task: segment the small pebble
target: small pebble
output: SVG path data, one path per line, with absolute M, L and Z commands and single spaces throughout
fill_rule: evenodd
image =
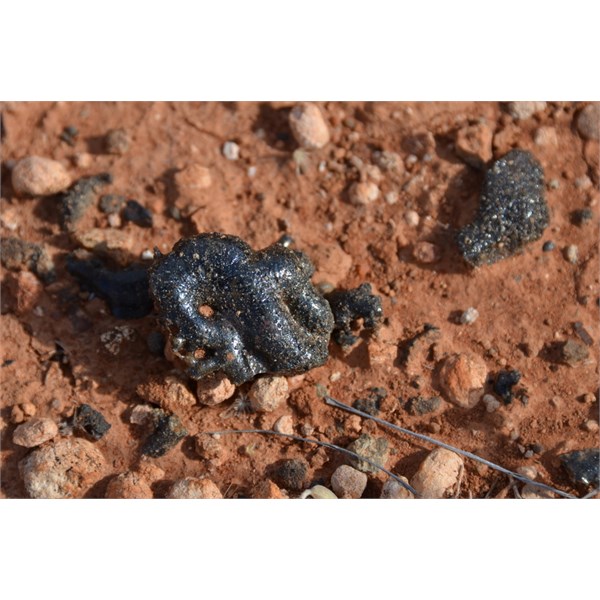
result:
M 546 241 L 543 245 L 542 250 L 545 252 L 549 252 L 554 250 L 556 246 L 554 242 L 550 241 Z
M 361 497 L 366 487 L 368 479 L 366 474 L 348 465 L 342 465 L 336 469 L 331 478 L 331 485 L 335 494 L 340 498 L 349 499 L 357 499 Z
M 309 102 L 302 102 L 293 107 L 289 115 L 289 124 L 295 139 L 300 146 L 308 150 L 314 150 L 322 148 L 329 143 L 330 135 L 328 126 L 319 108 L 316 104 Z
M 512 101 L 514 102 L 509 102 L 507 107 L 509 113 L 514 119 L 519 120 L 527 119 L 539 112 L 545 110 L 546 106 L 546 101 Z
M 28 495 L 32 498 L 80 498 L 98 481 L 104 476 L 106 469 L 106 462 L 101 452 L 90 442 L 80 438 L 71 437 L 57 440 L 39 447 L 23 459 L 19 464 L 19 469 Z
M 76 167 L 84 169 L 91 167 L 92 163 L 93 163 L 93 159 L 92 155 L 86 152 L 82 152 L 80 153 L 76 153 L 73 158 L 73 162 Z
M 209 479 L 200 479 L 192 477 L 187 477 L 175 482 L 168 493 L 167 498 L 174 499 L 222 499 L 223 497 L 220 491 L 214 482 Z
M 198 164 L 191 164 L 175 174 L 175 183 L 180 194 L 194 196 L 200 190 L 208 189 L 212 184 L 212 176 L 209 168 Z
M 222 444 L 219 440 L 212 436 L 201 433 L 195 436 L 195 448 L 199 457 L 217 466 L 220 464 L 223 457 L 223 449 Z
M 199 403 L 208 406 L 214 406 L 223 402 L 229 399 L 235 394 L 236 388 L 234 384 L 223 374 L 212 374 L 197 381 L 196 394 Z
M 291 415 L 284 415 L 277 420 L 273 426 L 273 430 L 279 433 L 290 435 L 292 435 L 294 431 L 293 430 L 293 419 Z
M 122 220 L 119 214 L 110 214 L 107 216 L 107 220 L 109 227 L 114 228 L 120 228 L 122 224 Z
M 147 249 L 143 251 L 141 255 L 142 260 L 146 260 L 148 261 L 153 260 L 154 256 L 153 250 Z
M 579 248 L 573 244 L 565 248 L 565 259 L 569 261 L 572 265 L 576 265 L 579 260 Z
M 482 401 L 485 406 L 488 413 L 492 413 L 496 411 L 501 405 L 500 401 L 497 400 L 493 395 L 489 394 L 483 394 Z
M 149 423 L 152 419 L 154 412 L 154 408 L 146 404 L 137 405 L 133 408 L 129 418 L 129 423 L 136 425 L 145 425 Z
M 151 416 L 153 430 L 146 440 L 141 449 L 141 454 L 157 458 L 163 456 L 183 438 L 189 434 L 176 415 L 170 415 L 159 409 L 155 409 Z
M 558 144 L 558 139 L 556 131 L 553 127 L 544 126 L 537 129 L 534 135 L 534 143 L 539 146 L 546 147 L 556 147 Z
M 475 307 L 469 307 L 461 314 L 460 319 L 460 323 L 468 325 L 473 323 L 479 318 L 479 313 Z
M 253 178 L 256 176 L 257 172 L 257 167 L 255 166 L 249 166 L 247 170 L 247 174 L 249 178 Z
M 425 241 L 421 241 L 416 243 L 413 249 L 413 258 L 420 263 L 427 264 L 431 264 L 439 261 L 441 257 L 441 253 L 439 247 L 432 243 Z
M 105 138 L 105 146 L 106 150 L 109 154 L 122 155 L 128 151 L 130 144 L 130 137 L 124 129 L 115 129 L 108 132 Z
M 136 387 L 136 392 L 140 398 L 148 402 L 156 405 L 167 411 L 177 413 L 183 412 L 196 405 L 196 399 L 183 380 L 173 375 L 168 375 L 163 377 L 150 377 L 144 382 L 140 384 Z
M 386 193 L 384 197 L 385 201 L 388 205 L 393 205 L 397 203 L 398 201 L 398 193 L 395 191 L 391 191 L 387 193 Z
M 420 416 L 434 412 L 440 408 L 442 401 L 439 397 L 426 397 L 418 396 L 410 399 L 406 404 L 406 409 L 411 415 Z
M 388 440 L 382 437 L 376 438 L 368 434 L 364 434 L 347 446 L 347 449 L 357 454 L 362 457 L 366 458 L 377 465 L 384 467 L 387 461 L 389 452 L 388 447 Z M 352 458 L 352 463 L 355 468 L 365 473 L 378 473 L 379 469 L 375 466 L 363 460 L 359 460 Z
M 372 182 L 354 182 L 349 189 L 349 199 L 351 203 L 356 206 L 363 206 L 373 203 L 379 196 L 380 190 L 376 184 Z
M 404 164 L 400 155 L 394 152 L 382 151 L 375 151 L 373 154 L 373 159 L 376 165 L 382 170 L 398 173 L 402 173 L 404 170 Z
M 249 398 L 252 409 L 258 412 L 271 412 L 277 408 L 280 404 L 286 400 L 289 394 L 289 386 L 286 378 L 279 376 L 268 376 L 257 379 L 252 385 L 249 392 Z
M 50 419 L 46 418 L 33 418 L 23 424 L 18 426 L 15 430 L 13 436 L 13 443 L 29 448 L 38 446 L 52 439 L 58 435 L 58 427 L 56 423 Z
M 254 489 L 252 497 L 255 499 L 280 499 L 284 498 L 282 491 L 273 481 L 268 479 L 264 480 Z
M 232 141 L 228 141 L 224 143 L 222 148 L 222 152 L 224 156 L 227 160 L 231 160 L 233 161 L 239 159 L 240 148 L 238 144 Z
M 153 217 L 152 212 L 135 200 L 128 200 L 122 214 L 124 220 L 132 222 L 141 227 L 147 228 L 151 228 L 153 224 Z
M 484 167 L 493 157 L 492 148 L 493 130 L 483 122 L 463 128 L 459 131 L 456 138 L 455 147 L 456 153 L 463 161 L 472 166 L 479 169 Z
M 600 427 L 598 421 L 591 419 L 589 419 L 584 422 L 584 429 L 589 432 L 595 433 L 599 431 Z
M 153 493 L 147 480 L 139 473 L 132 471 L 122 473 L 111 479 L 106 489 L 105 498 L 110 499 L 149 499 L 153 498 Z
M 297 491 L 303 490 L 306 477 L 308 473 L 308 463 L 303 459 L 290 459 L 281 461 L 276 467 L 273 474 L 273 478 L 282 488 Z
M 561 360 L 569 366 L 574 367 L 589 357 L 589 352 L 587 346 L 576 340 L 570 339 L 565 342 L 561 348 Z
M 535 480 L 538 474 L 537 470 L 534 466 L 530 465 L 526 465 L 517 467 L 516 472 L 532 480 Z
M 560 183 L 558 179 L 552 179 L 548 181 L 548 185 L 547 183 L 549 189 L 554 190 L 559 189 L 560 185 Z
M 596 102 L 586 106 L 581 110 L 576 119 L 576 125 L 579 132 L 583 137 L 592 140 L 599 140 L 600 136 L 600 103 Z
M 12 172 L 12 185 L 16 194 L 22 196 L 42 196 L 55 194 L 64 190 L 71 184 L 71 177 L 61 163 L 53 160 L 36 156 L 29 156 L 18 161 Z
M 462 459 L 459 455 L 444 448 L 435 448 L 425 459 L 421 464 L 416 474 L 412 479 L 411 484 L 423 498 L 438 499 L 443 498 L 454 489 L 457 483 L 464 464 Z
M 395 479 L 390 477 L 383 486 L 380 497 L 382 499 L 413 499 L 415 495 L 403 486 Z M 400 477 L 406 484 L 410 483 L 406 477 L 400 476 Z
M 476 355 L 466 353 L 464 354 L 452 354 L 446 358 L 440 370 L 439 377 L 442 392 L 450 402 L 462 408 L 473 408 L 479 401 L 483 395 L 483 390 L 487 377 L 487 368 L 483 359 Z
M 412 210 L 410 210 L 405 213 L 404 217 L 405 221 L 409 227 L 415 228 L 419 225 L 420 219 L 419 215 L 416 211 Z

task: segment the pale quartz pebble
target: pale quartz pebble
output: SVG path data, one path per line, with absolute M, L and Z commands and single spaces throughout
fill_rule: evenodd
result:
M 19 462 L 19 470 L 23 479 L 26 490 L 30 498 L 81 498 L 98 481 L 103 478 L 106 470 L 106 462 L 101 452 L 89 441 L 79 438 L 70 437 L 53 441 L 36 449 Z
M 228 141 L 223 144 L 222 150 L 224 157 L 228 160 L 234 161 L 239 158 L 240 148 L 238 144 L 232 141 Z
M 289 387 L 286 378 L 281 376 L 266 376 L 258 379 L 253 383 L 248 395 L 252 409 L 258 412 L 270 412 L 276 409 L 280 404 L 286 400 L 289 394 Z
M 200 479 L 192 477 L 187 477 L 174 483 L 166 497 L 173 499 L 222 499 L 223 497 L 220 491 L 214 482 L 209 479 Z
M 55 194 L 64 190 L 71 184 L 71 177 L 61 163 L 50 159 L 36 156 L 29 156 L 18 161 L 12 172 L 12 185 L 14 190 L 17 195 L 40 196 Z
M 230 399 L 235 393 L 236 387 L 224 374 L 213 374 L 198 380 L 196 387 L 196 396 L 199 403 L 208 406 L 214 406 L 221 403 L 226 400 Z
M 461 314 L 460 321 L 462 324 L 466 324 L 468 325 L 473 323 L 479 318 L 479 313 L 475 307 L 469 307 Z
M 440 370 L 439 378 L 443 394 L 448 401 L 462 408 L 473 408 L 482 397 L 487 376 L 487 368 L 484 361 L 479 356 L 468 353 L 450 355 L 445 360 Z
M 514 101 L 508 103 L 508 112 L 514 119 L 519 120 L 527 119 L 539 112 L 543 111 L 546 107 L 546 101 Z
M 425 459 L 421 464 L 411 483 L 413 487 L 423 498 L 438 499 L 445 497 L 456 485 L 459 479 L 463 465 L 463 460 L 459 455 L 444 448 L 435 448 Z
M 382 499 L 413 499 L 414 495 L 394 478 L 390 477 L 385 483 L 382 489 L 380 497 Z M 408 484 L 409 482 L 406 477 L 400 476 L 401 480 Z
M 58 427 L 56 423 L 50 419 L 46 418 L 33 418 L 14 429 L 13 442 L 18 445 L 30 448 L 38 446 L 52 439 L 58 435 Z
M 409 227 L 414 228 L 418 226 L 420 221 L 420 219 L 419 215 L 416 211 L 412 210 L 408 210 L 405 214 L 404 217 L 405 221 Z
M 289 116 L 289 124 L 295 139 L 300 146 L 308 150 L 314 150 L 322 148 L 329 142 L 330 138 L 329 128 L 318 106 L 311 102 L 302 102 L 293 107 Z
M 379 196 L 380 191 L 377 185 L 372 182 L 364 182 L 356 182 L 352 184 L 348 192 L 350 201 L 353 205 L 362 206 L 370 204 L 376 200 Z
M 273 430 L 279 433 L 289 435 L 293 434 L 293 420 L 291 415 L 284 415 L 277 420 L 273 426 Z

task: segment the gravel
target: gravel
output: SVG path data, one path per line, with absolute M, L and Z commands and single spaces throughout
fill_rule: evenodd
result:
M 239 158 L 240 148 L 238 144 L 232 141 L 228 141 L 223 144 L 222 151 L 224 157 L 228 160 L 234 161 Z
M 374 182 L 354 182 L 349 188 L 348 195 L 350 203 L 356 206 L 366 206 L 376 201 L 380 193 L 379 187 Z
M 168 493 L 167 498 L 174 499 L 222 499 L 223 497 L 220 491 L 214 482 L 209 479 L 200 479 L 192 477 L 187 477 L 175 482 Z
M 136 391 L 139 397 L 146 401 L 159 406 L 163 409 L 170 412 L 179 413 L 184 411 L 192 407 L 196 404 L 196 398 L 181 379 L 172 375 L 168 375 L 164 377 L 152 377 L 145 382 L 137 386 Z
M 411 483 L 417 492 L 424 498 L 438 499 L 444 497 L 453 491 L 459 479 L 464 464 L 462 458 L 455 453 L 443 448 L 435 448 L 425 459 L 421 464 Z
M 479 313 L 477 309 L 473 307 L 469 307 L 461 314 L 460 319 L 461 324 L 469 325 L 475 322 L 479 318 Z
M 382 499 L 413 499 L 414 495 L 396 480 L 390 477 L 383 486 L 380 497 Z M 406 477 L 400 476 L 403 481 L 408 484 L 409 482 Z
M 38 446 L 52 439 L 58 435 L 58 427 L 56 423 L 50 419 L 46 418 L 33 418 L 23 424 L 18 426 L 15 430 L 13 436 L 13 444 L 30 448 Z
M 329 143 L 330 135 L 328 126 L 319 108 L 316 104 L 309 102 L 302 102 L 293 107 L 289 115 L 289 122 L 294 138 L 301 147 L 310 150 L 314 150 L 322 148 Z
M 32 498 L 82 498 L 89 488 L 103 477 L 106 471 L 106 462 L 101 452 L 89 441 L 78 438 L 65 438 L 45 445 L 35 450 L 19 463 L 19 468 L 28 495 Z
M 127 132 L 123 129 L 115 129 L 108 132 L 105 138 L 105 146 L 106 150 L 109 154 L 122 155 L 126 153 L 129 149 L 131 141 Z
M 277 420 L 273 426 L 273 430 L 279 433 L 290 435 L 294 434 L 293 425 L 293 419 L 291 415 L 284 415 Z
M 485 406 L 488 413 L 492 413 L 496 411 L 501 405 L 500 401 L 496 399 L 493 395 L 489 394 L 484 394 L 482 401 Z
M 288 398 L 289 392 L 289 386 L 286 378 L 281 376 L 267 376 L 257 379 L 252 385 L 249 392 L 249 398 L 252 409 L 258 412 L 271 412 L 275 410 Z
M 594 140 L 599 140 L 600 136 L 600 103 L 596 102 L 585 106 L 576 117 L 576 127 L 581 136 L 587 139 Z
M 333 474 L 331 478 L 331 485 L 335 494 L 340 498 L 349 499 L 357 499 L 361 497 L 366 487 L 368 479 L 366 474 L 348 465 L 340 465 Z
M 225 375 L 219 373 L 210 375 L 198 380 L 196 387 L 196 396 L 200 404 L 207 406 L 214 406 L 221 403 L 235 395 L 236 387 Z
M 71 177 L 61 163 L 50 159 L 36 156 L 29 156 L 18 161 L 12 171 L 12 185 L 16 194 L 22 196 L 42 196 L 55 194 L 64 190 L 71 184 Z
M 539 112 L 545 110 L 547 102 L 543 101 L 512 101 L 514 102 L 509 102 L 507 106 L 509 114 L 516 120 L 522 120 L 527 119 Z
M 572 264 L 577 264 L 579 259 L 579 251 L 577 245 L 570 245 L 565 248 L 564 252 L 564 256 L 567 261 Z
M 589 357 L 589 352 L 586 346 L 577 340 L 569 339 L 563 345 L 561 349 L 561 361 L 572 367 L 574 367 Z
M 424 264 L 432 264 L 439 261 L 441 257 L 441 252 L 438 246 L 430 242 L 425 241 L 421 241 L 416 243 L 413 249 L 413 258 L 418 262 Z
M 411 415 L 420 416 L 434 412 L 440 408 L 442 401 L 439 397 L 429 397 L 417 396 L 408 400 L 406 404 L 406 409 Z
M 106 488 L 105 498 L 112 499 L 149 499 L 153 498 L 153 493 L 149 483 L 141 474 L 133 471 L 129 471 L 118 475 L 111 480 Z
M 378 465 L 385 467 L 388 457 L 389 452 L 388 447 L 388 440 L 382 437 L 376 438 L 368 434 L 364 434 L 347 446 L 347 449 L 363 457 L 368 459 Z M 364 473 L 378 473 L 380 469 L 363 460 L 352 459 L 352 463 L 355 468 Z
M 465 353 L 463 354 L 454 354 L 447 357 L 443 363 L 439 373 L 439 379 L 443 395 L 452 403 L 462 408 L 473 408 L 479 401 L 483 395 L 483 390 L 487 376 L 487 368 L 483 359 L 476 355 Z

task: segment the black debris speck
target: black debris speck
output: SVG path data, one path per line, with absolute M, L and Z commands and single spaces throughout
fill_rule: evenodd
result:
M 215 371 L 221 371 L 237 386 L 263 373 L 292 374 L 303 372 L 324 363 L 328 356 L 328 342 L 334 324 L 330 306 L 309 281 L 315 269 L 305 254 L 276 243 L 261 251 L 253 251 L 245 242 L 234 236 L 215 233 L 206 233 L 178 242 L 167 256 L 158 255 L 150 269 L 150 290 L 162 325 L 173 351 L 187 366 L 187 374 L 196 380 Z
M 439 397 L 428 397 L 417 396 L 408 400 L 405 406 L 406 410 L 413 416 L 420 416 L 434 412 L 440 408 L 442 402 Z
M 135 200 L 128 200 L 123 211 L 123 217 L 126 221 L 130 221 L 142 227 L 151 228 L 153 224 L 153 216 L 150 210 L 147 209 Z
M 335 324 L 332 336 L 335 342 L 342 346 L 351 346 L 358 340 L 358 336 L 353 334 L 352 330 L 358 319 L 363 319 L 363 328 L 373 330 L 379 326 L 383 317 L 381 298 L 372 294 L 372 289 L 370 283 L 365 283 L 357 288 L 349 290 L 336 290 L 325 296 L 331 307 L 335 320 Z
M 79 133 L 78 129 L 73 125 L 67 125 L 63 130 L 59 138 L 70 146 L 74 146 L 77 136 L 78 138 Z
M 596 448 L 593 448 L 566 453 L 559 456 L 563 466 L 574 484 L 592 485 L 598 488 L 600 477 L 600 449 Z
M 152 419 L 154 427 L 153 431 L 146 440 L 141 450 L 141 454 L 157 458 L 162 456 L 179 442 L 183 438 L 189 434 L 177 416 L 173 414 L 169 414 L 159 409 L 154 409 L 152 415 Z
M 481 196 L 479 211 L 475 221 L 461 229 L 457 237 L 459 249 L 465 260 L 473 266 L 493 263 L 513 255 L 528 243 L 540 238 L 549 222 L 549 213 L 544 194 L 544 174 L 541 166 L 530 152 L 516 149 L 511 151 L 502 158 L 496 161 L 486 173 Z
M 115 271 L 109 270 L 99 258 L 83 259 L 70 255 L 67 260 L 67 271 L 78 280 L 83 288 L 95 294 L 107 302 L 112 313 L 116 318 L 127 319 L 140 318 L 152 312 L 152 301 L 149 295 L 148 276 L 147 267 L 132 267 Z
M 554 250 L 556 246 L 554 242 L 550 241 L 545 241 L 542 247 L 543 252 L 549 252 Z
M 387 392 L 384 388 L 378 387 L 374 387 L 369 389 L 366 397 L 355 400 L 352 405 L 356 409 L 376 417 L 379 414 L 382 401 L 387 397 Z
M 97 175 L 80 179 L 74 184 L 64 193 L 59 195 L 60 201 L 60 219 L 62 227 L 68 231 L 72 230 L 76 224 L 83 216 L 88 208 L 93 204 L 97 192 L 99 188 L 107 185 L 112 182 L 112 176 L 108 173 L 102 173 Z
M 506 370 L 498 372 L 494 385 L 494 392 L 502 399 L 505 404 L 510 404 L 513 399 L 513 393 L 512 388 L 518 383 L 521 378 L 521 373 L 516 370 Z
M 111 426 L 105 419 L 101 413 L 87 404 L 81 404 L 75 411 L 73 418 L 73 426 L 76 430 L 80 430 L 95 440 L 99 440 L 107 433 Z
M 99 207 L 102 212 L 106 214 L 114 214 L 119 213 L 122 209 L 127 199 L 124 196 L 112 194 L 106 194 L 101 196 L 100 201 Z
M 272 477 L 275 482 L 282 487 L 289 490 L 298 491 L 303 490 L 308 470 L 308 465 L 304 459 L 291 459 L 284 460 L 277 464 L 273 470 Z
M 55 266 L 44 245 L 27 242 L 19 238 L 11 237 L 0 239 L 0 254 L 1 264 L 5 267 L 12 270 L 29 270 L 35 274 L 45 283 L 50 283 L 56 280 Z

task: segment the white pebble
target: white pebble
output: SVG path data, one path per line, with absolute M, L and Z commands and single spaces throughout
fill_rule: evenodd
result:
M 489 413 L 495 412 L 501 405 L 500 401 L 497 400 L 493 395 L 489 394 L 484 394 L 482 401 L 486 407 L 486 411 Z
M 479 312 L 473 307 L 468 307 L 462 314 L 459 321 L 463 324 L 472 324 L 477 320 L 479 316 Z
M 273 426 L 273 430 L 279 433 L 290 435 L 294 434 L 293 433 L 293 420 L 291 415 L 284 415 L 277 420 Z
M 256 176 L 257 171 L 257 167 L 255 166 L 250 166 L 249 168 L 248 166 L 247 173 L 248 177 L 252 178 Z
M 316 104 L 309 102 L 303 102 L 294 106 L 289 115 L 289 123 L 294 137 L 300 146 L 306 149 L 311 150 L 319 149 L 325 146 L 330 140 L 330 135 L 328 126 L 319 108 Z
M 141 257 L 144 260 L 153 260 L 154 256 L 153 250 L 147 249 L 142 252 Z
M 372 182 L 356 182 L 349 188 L 349 199 L 352 204 L 362 206 L 369 204 L 377 200 L 380 192 L 378 186 Z
M 54 194 L 62 191 L 68 187 L 71 182 L 71 178 L 61 163 L 50 159 L 36 156 L 30 156 L 20 160 L 15 166 L 12 172 L 12 184 L 16 195 L 41 196 Z
M 568 245 L 565 250 L 565 256 L 568 261 L 572 264 L 577 264 L 579 257 L 578 247 L 575 245 Z
M 464 463 L 462 458 L 455 453 L 443 448 L 436 448 L 425 458 L 411 482 L 416 491 L 424 498 L 437 499 L 442 498 L 454 489 L 457 483 Z
M 267 376 L 258 379 L 253 383 L 248 395 L 252 409 L 258 412 L 270 412 L 274 410 L 283 402 L 287 399 L 289 392 L 289 386 L 286 378 L 279 376 Z
M 539 112 L 543 111 L 546 107 L 546 102 L 542 101 L 515 101 L 508 103 L 508 109 L 509 113 L 514 119 L 519 120 L 527 119 Z
M 367 475 L 348 465 L 340 465 L 333 474 L 331 478 L 331 485 L 334 492 L 338 497 L 348 499 L 357 499 L 361 497 L 366 487 L 368 479 Z
M 408 210 L 405 214 L 404 218 L 408 226 L 414 228 L 418 226 L 420 221 L 420 219 L 419 215 L 416 211 L 412 210 Z
M 228 141 L 224 143 L 222 150 L 224 157 L 229 160 L 237 160 L 239 157 L 240 148 L 238 144 L 232 141 Z
M 398 201 L 398 193 L 395 191 L 391 191 L 387 193 L 386 193 L 384 198 L 387 204 L 392 205 L 396 204 Z

